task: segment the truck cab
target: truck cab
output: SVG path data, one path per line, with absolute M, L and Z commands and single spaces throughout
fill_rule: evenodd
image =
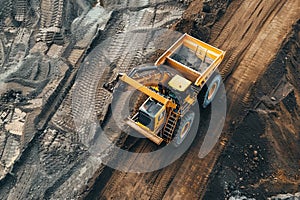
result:
M 141 106 L 139 109 L 137 117 L 137 122 L 139 123 L 146 128 L 156 133 L 160 131 L 165 121 L 166 111 L 166 110 L 165 106 L 151 98 L 150 96 Z

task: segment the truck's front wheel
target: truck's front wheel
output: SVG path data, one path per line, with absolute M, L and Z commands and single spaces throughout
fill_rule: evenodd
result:
M 175 134 L 176 134 L 173 140 L 173 145 L 176 147 L 178 147 L 184 140 L 188 134 L 191 128 L 195 117 L 195 113 L 193 111 L 189 111 L 181 120 L 180 124 Z

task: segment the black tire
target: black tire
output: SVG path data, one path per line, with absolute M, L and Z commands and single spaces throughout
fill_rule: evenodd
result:
M 220 86 L 221 80 L 222 82 L 222 77 L 218 74 L 213 74 L 211 78 L 208 80 L 207 84 L 207 88 L 204 94 L 202 103 L 202 107 L 205 108 L 212 102 L 215 97 L 216 93 L 217 93 Z
M 172 142 L 173 146 L 177 147 L 180 146 L 188 134 L 193 124 L 195 116 L 195 113 L 192 111 L 190 111 L 181 119 L 179 127 L 176 129 L 175 136 Z

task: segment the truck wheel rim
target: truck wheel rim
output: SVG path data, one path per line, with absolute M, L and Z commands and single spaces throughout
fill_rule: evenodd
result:
M 180 134 L 180 137 L 183 138 L 189 130 L 190 128 L 190 122 L 187 122 L 184 126 Z
M 208 93 L 208 95 L 207 99 L 209 100 L 213 97 L 217 87 L 218 83 L 216 81 L 212 86 Z

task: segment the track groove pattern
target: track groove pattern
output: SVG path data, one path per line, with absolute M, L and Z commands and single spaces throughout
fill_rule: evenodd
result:
M 61 34 L 62 20 L 64 1 L 62 0 L 42 0 L 41 3 L 41 10 L 42 8 L 40 27 L 39 34 L 37 38 L 37 41 L 42 41 L 48 43 L 57 42 L 61 42 L 63 39 Z

